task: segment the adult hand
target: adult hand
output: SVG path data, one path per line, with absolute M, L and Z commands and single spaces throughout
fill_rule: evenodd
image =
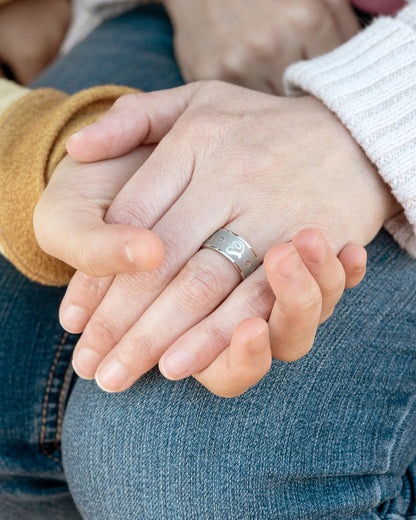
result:
M 71 18 L 70 2 L 66 0 L 15 0 L 0 7 L 0 69 L 3 68 L 2 76 L 11 74 L 15 80 L 24 85 L 29 84 L 57 55 L 61 44 L 68 28 Z
M 140 144 L 160 142 L 151 156 L 120 192 L 106 214 L 106 222 L 138 225 L 150 229 L 164 241 L 165 260 L 156 272 L 120 275 L 109 285 L 89 292 L 88 281 L 75 278 L 69 289 L 61 317 L 64 327 L 85 329 L 75 352 L 74 362 L 80 375 L 96 378 L 102 387 L 110 391 L 122 391 L 160 360 L 162 372 L 172 378 L 185 377 L 206 367 L 229 345 L 233 329 L 243 319 L 254 316 L 269 317 L 274 300 L 263 265 L 241 283 L 239 275 L 230 262 L 212 250 L 200 249 L 200 245 L 217 229 L 225 227 L 246 239 L 261 258 L 273 244 L 292 239 L 300 230 L 312 227 L 322 229 L 331 249 L 337 253 L 348 243 L 366 244 L 375 236 L 385 220 L 399 209 L 374 167 L 338 119 L 315 98 L 285 99 L 258 93 L 219 82 L 208 82 L 157 93 L 125 96 L 98 122 L 72 138 L 68 144 L 68 151 L 80 161 L 92 161 L 126 153 Z M 289 347 L 272 344 L 273 355 L 285 360 L 296 359 L 309 352 L 311 341 Z M 298 316 L 301 323 L 311 308 L 316 309 L 319 293 L 306 291 Z M 84 308 L 87 316 L 94 314 L 90 320 L 70 321 L 66 315 L 71 303 Z
M 284 70 L 292 63 L 303 59 L 307 59 L 330 51 L 342 44 L 359 31 L 360 26 L 348 0 L 242 0 L 165 0 L 164 4 L 174 25 L 174 44 L 176 56 L 184 79 L 189 82 L 204 79 L 221 79 L 261 91 L 283 94 L 282 78 Z
M 268 252 L 264 263 L 267 277 L 276 299 L 269 321 L 270 333 L 266 321 L 260 318 L 250 318 L 237 325 L 230 345 L 205 369 L 193 375 L 209 390 L 224 397 L 235 396 L 245 391 L 260 380 L 268 370 L 273 355 L 268 335 L 292 356 L 297 344 L 313 341 L 318 321 L 322 322 L 330 315 L 345 286 L 352 287 L 359 283 L 365 272 L 366 251 L 358 246 L 346 245 L 337 259 L 321 234 L 313 229 L 300 232 L 294 239 L 292 248 L 289 244 L 276 245 Z M 164 253 L 157 238 L 149 232 L 126 226 L 103 224 L 103 216 L 111 202 L 136 169 L 142 165 L 152 151 L 152 147 L 142 147 L 120 158 L 89 164 L 80 164 L 67 157 L 60 163 L 39 202 L 35 212 L 34 224 L 39 241 L 48 252 L 67 260 L 72 264 L 102 275 L 132 270 L 157 268 Z M 113 278 L 91 278 L 78 271 L 71 285 L 83 283 L 87 302 L 91 295 L 91 289 L 97 294 L 102 294 Z M 276 267 L 281 256 L 285 257 L 289 251 L 302 261 L 298 275 L 290 279 Z M 318 294 L 314 311 L 299 320 L 302 303 L 309 292 Z M 125 252 L 125 244 L 130 244 L 135 262 Z M 63 301 L 62 308 L 64 313 L 67 300 Z

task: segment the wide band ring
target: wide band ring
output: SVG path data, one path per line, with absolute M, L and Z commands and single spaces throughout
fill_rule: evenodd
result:
M 220 229 L 202 244 L 201 248 L 208 248 L 216 251 L 224 256 L 233 263 L 234 267 L 238 270 L 243 279 L 247 277 L 258 268 L 261 263 L 255 252 L 247 242 L 239 236 L 226 229 Z

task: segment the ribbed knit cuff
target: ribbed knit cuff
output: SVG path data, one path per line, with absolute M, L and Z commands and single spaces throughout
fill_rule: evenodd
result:
M 398 201 L 404 209 L 405 216 L 400 214 L 386 222 L 385 226 L 400 245 L 416 257 L 416 24 L 416 3 L 412 3 L 400 12 L 396 19 L 385 17 L 377 19 L 373 24 L 348 42 L 330 53 L 311 60 L 297 63 L 287 69 L 284 79 L 287 95 L 297 96 L 309 93 L 318 98 L 339 117 L 376 167 Z

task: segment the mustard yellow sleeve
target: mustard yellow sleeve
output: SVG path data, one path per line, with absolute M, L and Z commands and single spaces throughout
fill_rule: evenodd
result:
M 65 144 L 69 136 L 99 118 L 113 103 L 119 96 L 135 91 L 126 87 L 110 86 L 97 87 L 83 91 L 70 97 L 64 93 L 53 89 L 42 89 L 30 91 L 12 84 L 9 89 L 9 101 L 13 100 L 2 112 L 0 108 L 0 247 L 4 255 L 25 275 L 31 279 L 42 284 L 59 286 L 67 283 L 73 272 L 72 268 L 43 252 L 36 243 L 32 222 L 34 209 L 53 171 L 65 154 Z

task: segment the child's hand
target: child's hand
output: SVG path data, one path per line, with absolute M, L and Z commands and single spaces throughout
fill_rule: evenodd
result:
M 7 76 L 12 75 L 17 82 L 26 85 L 36 78 L 43 69 L 56 57 L 69 25 L 71 17 L 70 4 L 69 0 L 15 0 L 0 7 L 0 72 L 0 76 Z
M 33 222 L 35 234 L 39 244 L 45 252 L 77 268 L 88 269 L 89 274 L 98 277 L 124 272 L 141 271 L 150 271 L 160 266 L 164 255 L 163 245 L 158 237 L 150 231 L 134 226 L 114 224 L 105 224 L 104 219 L 106 211 L 120 190 L 149 156 L 154 147 L 143 146 L 120 158 L 87 164 L 78 163 L 67 156 L 60 162 L 39 201 L 35 209 Z M 108 278 L 96 278 L 97 283 L 104 283 Z
M 292 242 L 276 245 L 269 250 L 264 259 L 264 265 L 267 277 L 276 299 L 268 324 L 262 318 L 250 318 L 243 321 L 235 329 L 229 346 L 206 368 L 193 376 L 208 389 L 212 392 L 223 397 L 231 397 L 241 394 L 260 381 L 270 368 L 272 357 L 288 361 L 295 360 L 307 353 L 313 342 L 318 324 L 324 322 L 332 313 L 345 287 L 350 288 L 359 284 L 365 273 L 366 253 L 364 248 L 348 244 L 341 252 L 337 258 L 322 235 L 317 230 L 304 230 L 296 235 Z M 309 301 L 315 301 L 314 305 L 303 305 Z M 316 295 L 311 300 L 307 297 L 312 294 Z M 160 370 L 165 373 L 163 362 Z
M 269 369 L 272 356 L 289 361 L 304 355 L 311 347 L 318 324 L 329 317 L 345 287 L 353 287 L 360 282 L 365 272 L 366 251 L 359 246 L 347 245 L 336 258 L 321 233 L 310 229 L 298 233 L 291 243 L 284 243 L 272 247 L 265 256 L 264 265 L 267 277 L 276 299 L 268 325 L 262 318 L 250 318 L 237 325 L 230 346 L 205 369 L 193 375 L 212 392 L 225 397 L 241 394 L 260 380 Z M 89 164 L 80 164 L 67 157 L 60 163 L 36 208 L 34 220 L 36 234 L 40 243 L 46 251 L 77 266 L 94 265 L 98 276 L 113 273 L 156 269 L 163 259 L 163 246 L 152 232 L 132 226 L 104 224 L 105 211 L 120 190 L 149 156 L 154 147 L 144 146 L 120 158 Z M 113 277 L 90 278 L 78 271 L 74 279 L 78 291 L 83 278 L 87 282 L 86 289 L 99 295 Z M 164 358 L 160 364 L 163 373 L 169 377 L 169 362 Z M 291 278 L 287 276 L 290 265 L 299 266 Z M 134 262 L 126 253 L 126 244 L 130 244 Z M 77 367 L 82 375 L 85 368 L 78 362 Z M 62 306 L 63 311 L 68 305 L 67 297 Z
M 359 29 L 359 24 L 348 0 L 227 0 L 165 0 L 165 5 L 169 13 L 175 29 L 175 52 L 183 76 L 187 82 L 204 79 L 220 79 L 262 91 L 283 94 L 282 75 L 287 66 L 296 61 L 307 59 L 330 51 L 352 37 Z

